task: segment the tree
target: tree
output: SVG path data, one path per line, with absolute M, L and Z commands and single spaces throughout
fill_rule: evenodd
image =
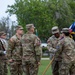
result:
M 14 25 L 14 24 L 9 17 L 2 17 L 0 21 L 0 31 L 5 31 L 7 35 L 7 39 L 8 39 L 13 35 L 15 31 L 15 26 L 17 25 Z
M 75 20 L 75 1 L 73 0 L 70 2 L 69 3 L 69 4 L 71 8 L 71 10 L 73 14 L 73 23 Z
M 25 29 L 25 25 L 29 23 L 33 23 L 38 31 L 38 33 L 39 37 L 43 40 L 47 40 L 50 35 L 51 29 L 53 26 L 57 25 L 61 28 L 67 26 L 65 27 L 69 27 L 69 26 L 73 19 L 72 16 L 73 18 L 72 14 L 73 15 L 71 11 L 71 9 L 68 3 L 70 2 L 67 0 L 15 0 L 15 1 L 14 5 L 8 6 L 8 8 L 7 12 L 9 12 L 11 14 L 16 14 L 17 18 L 19 24 L 23 26 Z M 26 29 L 25 30 L 26 32 Z

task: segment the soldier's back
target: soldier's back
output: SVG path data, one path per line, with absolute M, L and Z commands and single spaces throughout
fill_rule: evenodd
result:
M 75 54 L 74 49 L 75 51 L 75 42 L 73 41 L 74 40 L 69 37 L 65 37 L 62 41 L 61 39 L 61 44 L 63 44 L 62 48 L 63 46 L 62 57 L 64 61 L 65 62 L 69 62 L 74 59 L 74 56 L 73 55 Z
M 34 50 L 34 40 L 36 37 L 36 35 L 32 34 L 25 33 L 27 34 L 23 35 L 22 39 L 21 43 L 22 41 L 23 51 L 23 55 L 29 55 L 29 56 L 33 54 L 34 53 L 33 48 Z

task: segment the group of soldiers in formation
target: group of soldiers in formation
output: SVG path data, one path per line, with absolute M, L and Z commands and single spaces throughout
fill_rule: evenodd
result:
M 0 75 L 7 75 L 8 73 L 8 67 L 6 66 L 9 66 L 11 75 L 38 75 L 38 71 L 40 63 L 41 57 L 41 52 L 42 50 L 41 45 L 41 41 L 39 37 L 34 34 L 35 29 L 34 24 L 27 24 L 26 27 L 27 31 L 24 35 L 23 29 L 24 31 L 23 27 L 18 25 L 15 30 L 15 35 L 11 37 L 8 41 L 8 42 L 4 39 L 6 39 L 6 33 L 3 31 L 0 32 Z M 54 28 L 53 26 L 51 30 L 52 32 L 52 36 L 48 39 L 47 44 L 48 44 L 47 47 L 49 51 L 50 55 L 50 60 L 54 59 L 53 60 L 53 61 L 51 65 L 52 69 L 52 75 L 75 75 L 75 43 L 73 39 L 69 37 L 69 28 L 63 28 L 61 32 L 61 34 L 58 27 L 59 26 L 54 26 Z

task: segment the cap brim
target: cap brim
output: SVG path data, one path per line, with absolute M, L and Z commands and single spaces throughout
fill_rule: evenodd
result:
M 36 28 L 34 26 L 31 27 Z
M 7 35 L 5 32 L 4 35 Z
M 4 33 L 0 36 L 4 35 L 8 35 L 5 33 Z
M 35 27 L 34 26 L 34 28 L 35 28 Z
M 52 34 L 55 34 L 60 32 L 58 31 L 54 31 L 56 32 L 52 32 Z

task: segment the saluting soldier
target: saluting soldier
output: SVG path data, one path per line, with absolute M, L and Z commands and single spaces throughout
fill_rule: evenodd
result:
M 7 51 L 7 55 L 8 61 L 10 65 L 10 71 L 11 75 L 22 75 L 23 72 L 22 67 L 22 53 L 21 42 L 20 41 L 23 34 L 23 27 L 21 26 L 17 26 L 16 29 L 16 34 L 10 38 L 8 45 L 8 47 L 9 47 Z
M 35 28 L 33 24 L 27 24 L 26 26 L 27 32 L 28 33 L 24 34 L 21 41 L 23 49 L 23 61 L 22 59 L 23 67 L 24 75 L 37 75 L 38 74 L 38 70 L 41 57 L 41 49 L 40 44 L 41 46 L 41 40 L 34 34 L 34 30 Z

